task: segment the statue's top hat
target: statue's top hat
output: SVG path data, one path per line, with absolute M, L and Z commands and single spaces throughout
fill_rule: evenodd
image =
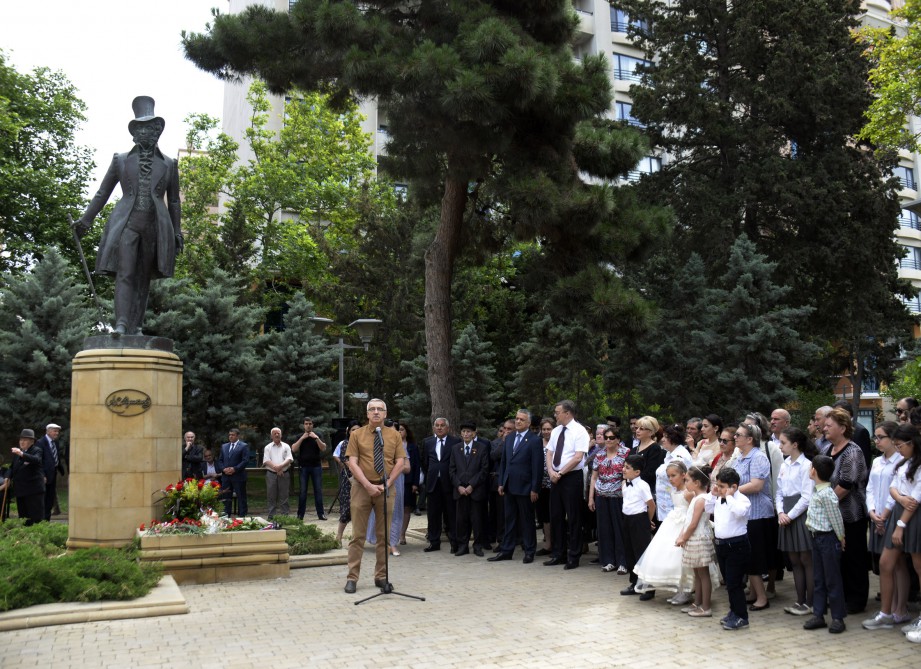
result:
M 158 121 L 165 126 L 165 121 L 160 117 L 155 116 L 154 111 L 155 102 L 153 98 L 148 96 L 137 96 L 132 103 L 132 107 L 135 115 L 135 119 L 129 122 L 129 132 L 133 133 L 134 129 L 137 124 L 152 121 Z

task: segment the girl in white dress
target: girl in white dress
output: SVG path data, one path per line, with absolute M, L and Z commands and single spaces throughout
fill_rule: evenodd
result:
M 706 465 L 700 467 L 692 467 L 688 472 L 686 479 L 686 490 L 693 495 L 687 510 L 685 526 L 675 544 L 683 549 L 683 566 L 693 570 L 695 601 L 686 611 L 691 617 L 710 617 L 712 613 L 711 608 L 712 584 L 710 569 L 716 561 L 713 534 L 709 519 L 704 509 L 706 496 L 710 486 L 710 467 Z
M 669 464 L 667 471 L 670 483 L 674 489 L 671 496 L 674 506 L 660 526 L 646 550 L 637 562 L 634 571 L 638 575 L 637 592 L 660 589 L 675 591 L 680 595 L 688 592 L 692 583 L 692 573 L 682 567 L 682 549 L 674 544 L 684 525 L 689 499 L 686 495 L 684 481 L 687 468 L 681 460 L 676 459 Z

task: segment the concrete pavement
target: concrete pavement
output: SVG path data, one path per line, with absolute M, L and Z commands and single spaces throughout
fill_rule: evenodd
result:
M 735 632 L 722 631 L 717 620 L 727 609 L 724 589 L 714 593 L 714 618 L 692 619 L 666 603 L 664 593 L 649 603 L 618 595 L 628 577 L 603 573 L 586 559 L 577 570 L 521 564 L 519 550 L 514 561 L 493 563 L 472 555 L 456 558 L 446 549 L 425 555 L 422 540 L 414 538 L 391 563 L 391 580 L 397 590 L 426 597 L 425 603 L 389 594 L 357 607 L 354 602 L 378 591 L 372 586 L 374 552 L 367 548 L 356 595 L 343 594 L 347 566 L 341 565 L 292 570 L 290 579 L 181 587 L 191 613 L 157 618 L 93 622 L 0 633 L 0 668 L 13 669 L 36 667 L 62 669 L 188 666 L 218 669 L 412 667 L 567 667 L 686 667 L 714 666 L 842 668 L 905 667 L 921 665 L 921 644 L 909 644 L 897 629 L 869 632 L 859 622 L 877 609 L 872 601 L 867 615 L 849 617 L 847 633 L 834 637 L 825 630 L 802 631 L 802 620 L 781 610 L 791 602 L 792 577 L 778 584 L 778 596 L 766 611 L 751 614 L 751 628 Z M 424 524 L 424 518 L 413 517 L 413 528 Z M 333 515 L 323 529 L 335 530 Z M 871 592 L 877 592 L 876 578 L 871 579 Z

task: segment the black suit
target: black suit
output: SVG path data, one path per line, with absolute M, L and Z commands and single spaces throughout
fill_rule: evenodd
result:
M 456 508 L 456 526 L 455 535 L 457 543 L 461 548 L 466 548 L 470 538 L 472 524 L 474 547 L 480 547 L 484 544 L 482 535 L 485 506 L 488 490 L 489 444 L 480 440 L 474 440 L 470 445 L 470 455 L 465 455 L 466 444 L 462 441 L 453 445 L 449 467 L 449 471 Z M 460 493 L 460 487 L 471 487 L 472 491 L 469 495 Z
M 64 471 L 62 463 L 62 458 L 59 441 L 52 442 L 47 433 L 34 444 L 41 448 L 43 460 L 43 470 L 45 481 L 45 485 L 43 515 L 44 519 L 50 521 L 56 497 L 56 477 L 59 470 L 63 476 Z
M 526 556 L 533 556 L 536 551 L 536 530 L 534 514 L 534 504 L 531 499 L 531 493 L 538 495 L 541 483 L 542 475 L 543 442 L 539 434 L 529 431 L 525 432 L 516 450 L 515 443 L 519 433 L 514 431 L 506 437 L 502 447 L 503 452 L 499 470 L 498 483 L 503 492 L 505 501 L 505 521 L 504 536 L 500 547 L 503 554 L 513 554 L 516 543 L 516 534 L 520 532 Z
M 452 549 L 456 548 L 455 523 L 456 509 L 453 497 L 450 470 L 451 451 L 454 444 L 460 441 L 458 437 L 450 435 L 444 436 L 444 444 L 441 450 L 441 458 L 437 458 L 436 449 L 438 438 L 433 435 L 424 439 L 422 451 L 422 467 L 425 478 L 424 486 L 427 492 L 428 540 L 432 546 L 440 546 L 443 521 Z
M 41 522 L 43 518 L 45 483 L 43 448 L 35 441 L 29 448 L 23 451 L 22 455 L 13 457 L 10 473 L 12 488 L 11 492 L 16 498 L 19 517 L 26 520 L 26 526 Z
M 184 441 L 181 446 L 182 450 L 182 479 L 193 478 L 199 479 L 203 478 L 203 448 L 200 444 L 193 443 L 190 449 L 186 450 Z

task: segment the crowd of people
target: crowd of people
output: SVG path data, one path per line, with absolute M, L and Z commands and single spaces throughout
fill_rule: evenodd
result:
M 921 410 L 911 397 L 897 403 L 898 421 L 879 422 L 873 436 L 853 417 L 848 402 L 818 408 L 805 431 L 790 425 L 790 414 L 780 407 L 767 416 L 755 411 L 730 422 L 715 414 L 663 426 L 653 416 L 630 416 L 628 433 L 621 435 L 619 418 L 610 415 L 604 424 L 587 427 L 577 422 L 575 405 L 566 399 L 555 406 L 553 417 L 536 417 L 524 408 L 499 426 L 496 438 L 487 442 L 470 422 L 461 423 L 456 437 L 446 419 L 438 417 L 417 450 L 407 427 L 397 424 L 395 446 L 404 457 L 393 461 L 402 474 L 399 519 L 393 517 L 390 542 L 396 550 L 405 540 L 405 524 L 415 507 L 415 492 L 424 493 L 428 521 L 425 552 L 440 551 L 445 538 L 455 556 L 473 554 L 493 562 L 512 560 L 520 546 L 526 565 L 543 555 L 543 566 L 578 569 L 591 542 L 598 542 L 595 562 L 602 572 L 629 575 L 629 584 L 620 593 L 647 602 L 659 591 L 669 591 L 669 602 L 693 618 L 713 618 L 712 591 L 724 583 L 731 606 L 719 622 L 727 631 L 746 628 L 751 614 L 770 608 L 777 580 L 792 572 L 794 599 L 783 611 L 804 618 L 803 628 L 844 632 L 846 616 L 865 612 L 869 602 L 869 571 L 880 575 L 880 612 L 862 622 L 865 629 L 887 629 L 900 625 L 910 641 L 921 643 L 921 619 L 912 619 L 907 608 L 921 572 L 921 520 L 912 520 L 921 497 Z M 382 528 L 374 532 L 355 526 L 353 536 L 347 592 L 354 592 L 359 571 L 350 567 L 367 540 L 385 541 Z M 356 500 L 353 490 L 344 494 L 339 536 L 348 520 L 348 499 Z M 345 439 L 336 452 L 343 459 L 352 442 Z

